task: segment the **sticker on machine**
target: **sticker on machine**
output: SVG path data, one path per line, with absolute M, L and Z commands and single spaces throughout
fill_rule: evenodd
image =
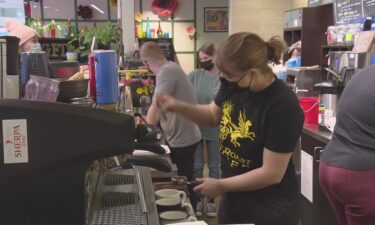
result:
M 15 120 L 2 120 L 3 133 L 4 157 L 4 164 L 24 163 L 28 163 L 29 159 L 28 158 L 28 150 L 27 127 L 27 119 L 17 119 Z

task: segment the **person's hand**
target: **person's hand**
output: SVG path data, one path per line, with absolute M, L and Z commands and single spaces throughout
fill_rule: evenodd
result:
M 139 124 L 145 124 L 145 122 L 144 118 L 142 118 L 138 116 L 135 117 L 136 122 L 137 126 Z
M 201 183 L 200 185 L 196 186 L 193 190 L 198 192 L 199 191 L 204 195 L 210 198 L 214 198 L 220 195 L 223 191 L 219 180 L 214 178 L 196 178 L 197 181 Z
M 155 94 L 156 99 L 158 106 L 159 107 L 160 107 L 162 111 L 170 111 L 174 112 L 176 109 L 177 105 L 177 101 L 172 97 L 166 94 L 158 93 L 159 94 Z

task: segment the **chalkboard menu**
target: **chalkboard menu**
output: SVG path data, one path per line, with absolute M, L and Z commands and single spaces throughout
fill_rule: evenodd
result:
M 335 14 L 335 18 L 336 24 L 341 24 L 348 23 L 352 21 L 355 21 L 362 18 L 363 17 L 362 2 L 361 0 L 336 0 L 334 3 Z
M 363 0 L 363 4 L 364 14 L 365 17 L 370 16 L 375 16 L 375 0 Z

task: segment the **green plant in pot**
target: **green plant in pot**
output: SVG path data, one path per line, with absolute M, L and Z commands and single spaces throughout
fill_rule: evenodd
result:
M 67 61 L 77 61 L 79 60 L 80 48 L 78 36 L 74 36 L 67 44 L 67 50 L 66 54 L 67 58 Z
M 80 49 L 81 55 L 81 57 L 87 57 L 90 53 L 92 41 L 95 36 L 95 42 L 97 46 L 98 49 L 102 49 L 109 50 L 107 49 L 119 50 L 119 46 L 120 38 L 118 30 L 116 25 L 109 23 L 105 24 L 107 25 L 101 26 L 96 26 L 90 29 L 83 29 L 80 34 L 79 37 L 79 41 L 81 48 L 82 46 L 84 47 Z

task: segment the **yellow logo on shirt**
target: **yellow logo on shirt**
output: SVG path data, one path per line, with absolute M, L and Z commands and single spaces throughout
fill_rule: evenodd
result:
M 226 101 L 223 105 L 223 114 L 221 119 L 221 123 L 219 137 L 221 141 L 222 141 L 230 137 L 230 141 L 234 147 L 241 147 L 240 140 L 243 139 L 249 139 L 254 141 L 256 136 L 254 132 L 249 132 L 252 126 L 252 122 L 246 118 L 245 111 L 240 111 L 238 119 L 238 124 L 233 123 L 231 115 L 233 111 L 234 106 L 231 101 Z M 221 146 L 221 154 L 227 156 L 228 160 L 232 160 L 231 167 L 237 167 L 241 165 L 244 167 L 249 167 L 250 161 L 240 156 L 229 148 L 229 146 Z
M 226 101 L 223 105 L 223 113 L 221 121 L 220 134 L 219 133 L 220 140 L 222 140 L 226 139 L 229 134 L 230 136 L 230 140 L 232 144 L 236 147 L 240 147 L 241 146 L 239 142 L 238 143 L 238 139 L 243 139 L 247 138 L 252 140 L 253 142 L 255 139 L 255 134 L 254 132 L 250 132 L 250 129 L 252 125 L 251 121 L 246 119 L 246 116 L 245 111 L 240 111 L 238 121 L 238 125 L 234 124 L 232 121 L 231 114 L 233 110 L 233 105 L 230 101 Z

